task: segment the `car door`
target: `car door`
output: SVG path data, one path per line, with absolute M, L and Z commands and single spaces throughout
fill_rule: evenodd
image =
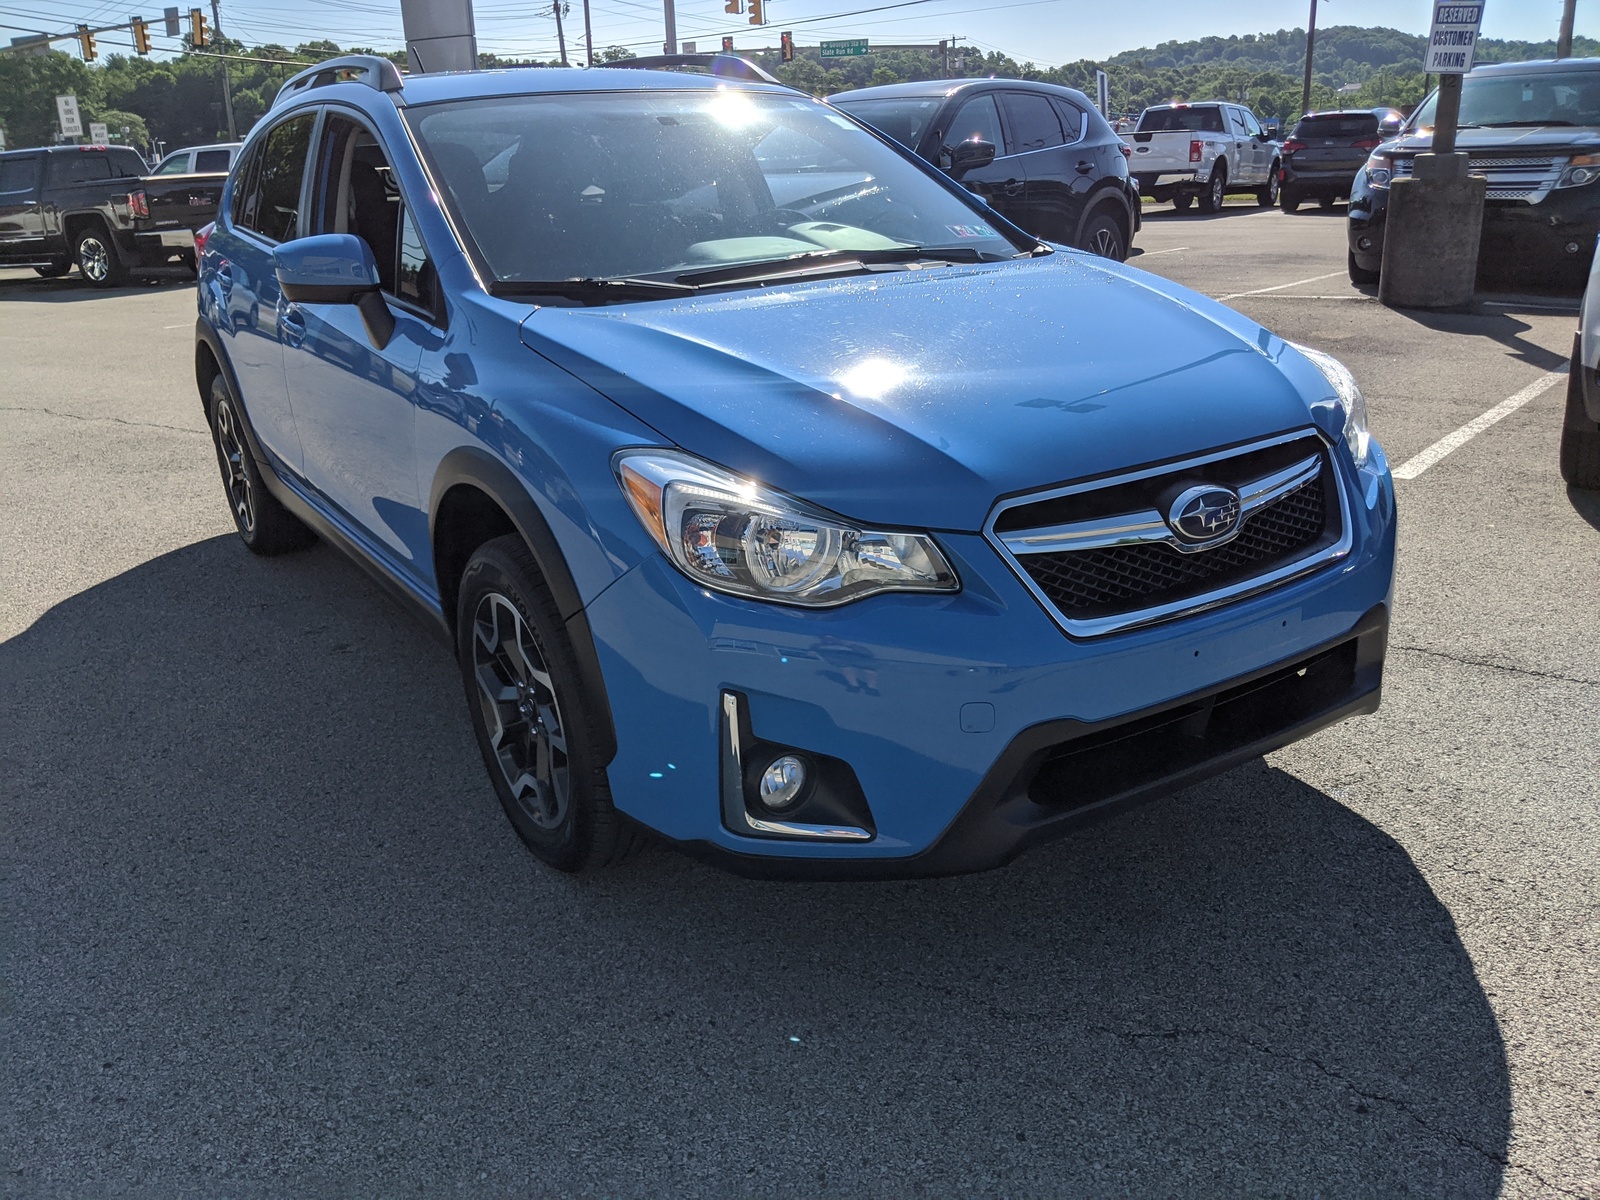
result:
M 1229 136 L 1236 149 L 1235 169 L 1230 177 L 1233 182 L 1242 185 L 1259 183 L 1264 175 L 1264 167 L 1259 161 L 1259 144 L 1250 139 L 1242 110 L 1235 106 L 1226 106 Z
M 1002 93 L 1002 108 L 1008 133 L 1016 147 L 1026 180 L 1021 218 L 1017 224 L 1037 236 L 1068 244 L 1074 242 L 1088 191 L 1094 176 L 1093 160 L 1067 144 L 1078 140 L 1082 122 L 1072 121 L 1070 134 L 1059 110 L 1046 93 L 1009 91 Z
M 45 229 L 40 199 L 43 161 L 40 155 L 0 156 L 0 260 L 31 262 L 44 256 Z
M 962 185 L 980 196 L 1004 217 L 1020 223 L 1024 218 L 1026 175 L 1022 164 L 1007 142 L 995 93 L 985 92 L 966 99 L 960 104 L 941 135 L 942 145 L 939 161 L 941 167 L 949 167 L 949 150 L 960 142 L 975 140 L 989 141 L 996 146 L 996 158 L 989 166 L 967 170 L 957 179 Z
M 309 233 L 348 233 L 366 240 L 377 264 L 384 299 L 396 319 L 395 330 L 384 347 L 374 346 L 356 306 L 344 304 L 289 303 L 283 316 L 285 378 L 301 444 L 304 477 L 338 514 L 361 531 L 404 573 L 417 580 L 429 566 L 427 520 L 419 499 L 415 442 L 417 370 L 424 345 L 438 341 L 434 318 L 417 293 L 419 275 L 433 276 L 391 167 L 391 157 L 377 135 L 351 111 L 328 108 L 313 160 Z
M 302 196 L 306 185 L 306 167 L 317 111 L 310 109 L 297 111 L 274 125 L 252 148 L 235 179 L 226 238 L 219 242 L 223 257 L 215 267 L 223 314 L 221 329 L 245 407 L 255 433 L 266 449 L 295 475 L 302 471 L 301 447 L 285 383 L 281 317 L 284 307 L 276 276 L 273 254 L 274 246 L 300 236 Z
M 1245 131 L 1249 141 L 1256 170 L 1254 176 L 1256 182 L 1264 184 L 1268 182 L 1270 177 L 1273 152 L 1273 148 L 1257 120 L 1249 109 L 1243 107 L 1240 111 Z

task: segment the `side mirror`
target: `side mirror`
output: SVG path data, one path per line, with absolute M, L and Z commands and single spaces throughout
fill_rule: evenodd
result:
M 994 144 L 983 140 L 968 140 L 957 144 L 951 151 L 948 171 L 951 176 L 958 179 L 968 171 L 988 166 L 996 159 L 996 148 Z
M 1383 117 L 1379 122 L 1378 131 L 1381 137 L 1389 138 L 1399 135 L 1404 125 L 1404 118 L 1394 115 Z
M 348 304 L 357 307 L 374 348 L 384 349 L 393 335 L 395 319 L 381 296 L 377 264 L 365 240 L 350 234 L 327 234 L 294 240 L 278 246 L 274 252 L 275 271 L 283 297 L 290 302 L 310 304 Z

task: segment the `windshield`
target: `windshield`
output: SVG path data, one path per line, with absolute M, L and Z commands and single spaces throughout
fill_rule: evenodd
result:
M 907 159 L 820 102 L 796 96 L 736 90 L 676 90 L 501 97 L 408 108 L 405 113 L 489 268 L 499 283 L 650 276 L 665 279 L 710 268 L 790 260 L 798 255 L 958 248 L 975 259 L 1011 258 L 1023 249 L 999 234 L 976 209 L 941 187 Z
M 1592 68 L 1567 71 L 1544 71 L 1521 74 L 1468 75 L 1463 78 L 1459 124 L 1463 126 L 1501 127 L 1544 125 L 1600 126 L 1600 70 Z M 1437 101 L 1436 92 L 1423 103 L 1409 125 L 1413 129 L 1434 125 Z
M 1224 132 L 1220 109 L 1213 107 L 1195 108 L 1184 106 L 1164 108 L 1147 109 L 1141 116 L 1136 132 L 1186 131 L 1196 132 Z
M 932 120 L 944 103 L 942 98 L 892 98 L 853 100 L 835 97 L 832 103 L 905 146 L 914 149 L 920 144 Z

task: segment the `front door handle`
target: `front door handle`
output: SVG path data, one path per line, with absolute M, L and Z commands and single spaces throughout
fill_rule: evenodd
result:
M 1011 179 L 1006 181 L 1002 187 L 1003 194 L 1008 197 L 1016 197 L 1021 195 L 1024 186 L 1022 181 L 1015 179 Z
M 215 273 L 220 288 L 225 299 L 229 297 L 233 283 L 232 265 L 225 261 L 217 266 Z
M 290 346 L 299 346 L 305 337 L 306 331 L 305 319 L 298 307 L 292 304 L 285 304 L 279 311 L 279 324 L 283 339 Z

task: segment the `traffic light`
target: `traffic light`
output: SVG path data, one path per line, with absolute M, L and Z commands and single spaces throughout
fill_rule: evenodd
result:
M 749 10 L 748 22 L 753 25 L 762 25 L 766 24 L 765 11 L 766 0 L 749 0 Z
M 725 12 L 729 14 L 741 14 L 744 10 L 744 0 L 725 0 Z
M 191 34 L 191 48 L 197 49 L 206 46 L 209 42 L 209 31 L 205 16 L 200 8 L 190 8 L 189 15 Z
M 724 35 L 721 40 L 722 51 L 725 53 L 731 53 L 734 49 L 734 38 L 730 35 Z
M 781 57 L 783 62 L 793 62 L 795 55 L 795 50 L 792 32 L 785 31 L 780 34 L 781 48 Z
M 141 55 L 149 55 L 151 48 L 149 24 L 140 17 L 133 17 L 130 22 L 130 26 L 136 51 Z
M 93 61 L 96 57 L 97 53 L 94 35 L 86 24 L 79 24 L 76 28 L 84 62 Z

